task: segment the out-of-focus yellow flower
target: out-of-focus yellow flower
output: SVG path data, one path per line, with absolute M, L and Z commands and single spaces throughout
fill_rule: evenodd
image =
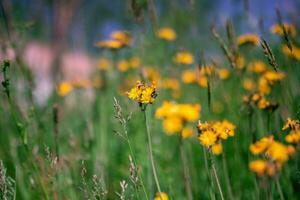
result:
M 115 31 L 111 33 L 111 38 L 115 40 L 120 42 L 122 45 L 123 46 L 127 46 L 131 44 L 132 42 L 132 38 L 130 34 L 128 32 L 124 31 Z
M 125 60 L 121 60 L 117 62 L 117 67 L 119 71 L 124 72 L 128 71 L 130 66 L 128 61 Z
M 249 165 L 250 170 L 256 173 L 257 175 L 262 176 L 265 172 L 267 168 L 267 161 L 263 160 L 254 160 L 256 161 L 251 161 Z
M 181 78 L 183 82 L 183 83 L 190 84 L 196 81 L 197 79 L 196 74 L 194 70 L 184 70 L 182 74 Z
M 159 193 L 156 193 L 154 200 L 169 200 L 169 198 L 167 194 L 163 192 Z
M 283 130 L 285 130 L 289 128 L 289 129 L 297 131 L 299 127 L 299 121 L 297 120 L 292 119 L 289 117 L 288 117 L 282 129 Z
M 220 79 L 223 80 L 224 80 L 228 79 L 230 75 L 230 71 L 227 69 L 218 69 L 218 72 L 217 70 Z
M 250 151 L 252 154 L 257 155 L 265 152 L 267 149 L 272 143 L 274 141 L 273 136 L 268 136 L 270 137 L 265 137 L 261 139 L 255 143 L 250 145 Z
M 258 46 L 260 43 L 260 39 L 258 35 L 256 34 L 246 34 L 239 36 L 237 39 L 237 44 L 240 46 L 248 44 L 250 44 Z
M 164 28 L 160 28 L 157 33 L 157 36 L 161 39 L 169 41 L 174 41 L 176 38 L 176 33 L 172 28 L 168 27 L 162 27 Z
M 288 160 L 289 158 L 289 154 L 288 150 L 286 146 L 278 142 L 274 141 L 267 150 L 266 155 L 270 156 L 272 160 L 274 160 L 280 163 L 282 163 Z
M 215 155 L 220 155 L 223 151 L 223 147 L 221 143 L 216 143 L 218 144 L 214 144 L 212 147 L 212 153 Z
M 200 69 L 200 73 L 199 71 L 200 75 L 206 76 L 205 75 L 211 76 L 209 75 L 212 75 L 212 72 L 213 74 L 214 68 L 210 65 L 204 65 L 206 66 L 202 66 Z
M 268 71 L 263 74 L 263 78 L 265 78 L 268 82 L 268 83 L 272 85 L 273 84 L 276 82 L 277 82 L 284 79 L 285 77 L 285 73 L 281 72 L 277 72 L 269 70 L 270 71 Z
M 108 70 L 112 65 L 112 63 L 109 59 L 105 58 L 101 58 L 98 60 L 97 67 L 101 70 Z
M 193 129 L 189 127 L 185 127 L 184 129 L 183 127 L 181 134 L 183 138 L 188 138 L 193 136 L 194 134 Z
M 72 84 L 66 81 L 62 81 L 64 82 L 59 83 L 57 87 L 57 92 L 59 96 L 65 96 L 70 93 L 73 89 L 73 88 Z
M 129 61 L 129 63 L 131 67 L 131 68 L 135 69 L 140 67 L 141 62 L 139 58 L 137 57 L 132 57 Z
M 183 126 L 182 120 L 178 117 L 168 117 L 163 120 L 163 127 L 167 134 L 172 134 L 180 132 L 182 130 Z
M 156 110 L 155 117 L 159 119 L 164 119 L 163 124 L 164 130 L 168 133 L 180 133 L 181 130 L 182 132 L 182 136 L 187 138 L 190 134 L 191 136 L 190 129 L 186 128 L 182 130 L 184 124 L 188 122 L 193 122 L 199 119 L 201 107 L 197 104 L 178 104 L 174 102 L 164 102 L 161 107 L 160 107 Z
M 264 109 L 268 108 L 271 104 L 272 103 L 264 98 L 260 99 L 262 100 L 259 100 L 258 104 L 258 108 L 263 109 Z
M 174 62 L 180 64 L 184 65 L 188 65 L 192 64 L 194 60 L 193 56 L 190 52 L 186 51 L 181 51 L 177 53 L 174 59 Z
M 204 146 L 208 148 L 209 147 L 210 147 L 215 144 L 217 140 L 217 136 L 216 135 L 213 131 L 209 130 L 207 131 L 206 131 L 200 134 L 199 139 L 200 143 Z
M 250 62 L 248 70 L 251 72 L 253 72 L 259 74 L 260 74 L 266 71 L 267 69 L 267 67 L 265 63 L 261 61 L 255 61 L 251 63 Z
M 274 35 L 275 34 L 282 36 L 284 35 L 284 31 L 281 25 L 280 24 L 276 24 L 271 27 L 271 31 Z M 294 25 L 286 23 L 283 24 L 283 25 L 287 33 L 291 35 L 291 36 L 295 36 L 296 34 L 296 29 Z
M 285 138 L 286 142 L 296 144 L 300 142 L 300 132 L 298 131 L 291 131 Z
M 199 78 L 198 76 L 197 82 L 199 86 L 203 88 L 207 88 L 208 86 L 208 78 L 205 76 L 200 76 Z
M 266 95 L 264 94 L 269 94 L 271 91 L 271 87 L 270 87 L 268 82 L 264 77 L 260 77 L 258 83 L 258 89 L 261 94 Z
M 217 145 L 215 150 L 217 152 L 222 153 L 222 146 L 217 146 L 221 144 L 221 140 L 225 140 L 229 137 L 230 137 L 234 136 L 235 132 L 235 127 L 232 123 L 225 119 L 226 120 L 221 121 L 211 122 L 201 123 L 199 120 L 198 126 L 199 136 L 199 140 L 201 144 L 208 148 L 214 146 L 212 145 Z
M 255 88 L 256 87 L 254 81 L 252 79 L 246 78 L 243 80 L 243 85 L 244 89 L 248 90 L 249 91 L 253 91 Z
M 97 43 L 97 47 L 98 46 L 102 48 L 112 49 L 115 50 L 113 49 L 118 49 L 122 47 L 122 43 L 120 41 L 116 40 L 102 40 L 104 41 L 100 41 Z
M 133 88 L 128 92 L 127 91 L 127 96 L 131 99 L 136 101 L 141 104 L 152 104 L 154 101 L 157 95 L 156 90 L 156 86 L 153 82 L 150 86 L 144 84 L 140 81 L 137 81 L 137 83 L 135 87 Z
M 292 51 L 289 49 L 287 45 L 283 45 L 282 48 L 282 50 L 283 54 L 287 56 L 296 60 L 300 60 L 300 48 L 294 45 L 292 47 Z

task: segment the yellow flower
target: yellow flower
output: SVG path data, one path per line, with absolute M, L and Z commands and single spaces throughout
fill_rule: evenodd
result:
M 129 33 L 125 31 L 115 31 L 111 33 L 111 38 L 115 40 L 120 42 L 122 45 L 123 46 L 127 46 L 131 44 L 132 40 L 132 39 Z
M 230 75 L 230 71 L 227 69 L 220 69 L 217 71 L 220 79 L 223 80 L 228 79 L 228 78 Z
M 181 134 L 183 138 L 185 138 L 192 137 L 194 134 L 193 129 L 189 127 L 185 127 L 184 129 L 183 127 Z
M 175 63 L 186 65 L 188 65 L 192 64 L 194 60 L 193 56 L 190 52 L 186 51 L 181 51 L 177 53 L 174 59 Z
M 240 46 L 247 44 L 250 44 L 258 46 L 260 43 L 260 39 L 258 35 L 254 34 L 246 34 L 239 36 L 237 39 L 237 44 Z
M 172 134 L 180 132 L 182 130 L 183 126 L 182 120 L 178 117 L 169 117 L 163 120 L 163 127 L 167 134 Z
M 112 65 L 111 61 L 109 59 L 105 58 L 101 58 L 98 60 L 97 67 L 101 70 L 108 70 Z
M 272 158 L 272 160 L 274 160 L 280 163 L 282 163 L 288 160 L 289 156 L 289 154 L 288 150 L 286 146 L 278 142 L 274 141 L 270 146 L 267 151 L 266 154 Z
M 157 36 L 161 39 L 169 41 L 174 41 L 176 38 L 176 33 L 172 28 L 168 27 L 162 27 L 164 28 L 160 28 L 157 33 Z
M 271 91 L 271 87 L 270 87 L 268 82 L 264 77 L 260 77 L 258 83 L 258 89 L 260 93 L 264 95 L 265 94 L 269 94 Z
M 154 200 L 169 200 L 169 198 L 167 194 L 163 192 L 159 193 L 156 193 Z
M 118 70 L 122 72 L 124 72 L 128 71 L 129 67 L 129 63 L 125 60 L 120 60 L 119 62 L 118 60 L 117 66 Z
M 122 43 L 120 41 L 116 40 L 104 40 L 99 42 L 98 41 L 97 46 L 104 48 L 111 49 L 118 49 L 122 47 Z
M 252 72 L 260 74 L 266 71 L 267 69 L 267 67 L 265 63 L 261 61 L 255 61 L 251 63 L 250 62 L 248 70 L 251 72 Z
M 263 109 L 264 109 L 268 108 L 271 104 L 269 101 L 264 98 L 260 99 L 260 101 L 258 103 L 258 108 Z
M 196 75 L 194 70 L 184 70 L 182 74 L 181 78 L 183 82 L 183 83 L 190 84 L 196 81 L 197 79 Z
M 201 108 L 199 104 L 179 104 L 179 113 L 183 120 L 186 121 L 192 122 L 198 120 L 200 116 L 199 115 Z
M 144 72 L 145 74 L 145 76 L 149 81 L 158 83 L 160 79 L 160 75 L 158 71 L 158 70 L 153 67 L 146 67 Z
M 281 72 L 276 72 L 272 70 L 273 71 L 269 70 L 271 71 L 268 71 L 263 74 L 263 78 L 264 78 L 269 82 L 267 83 L 274 84 L 276 82 L 277 82 L 284 79 L 285 77 L 285 73 Z
M 262 176 L 265 172 L 267 168 L 267 161 L 261 160 L 254 160 L 256 161 L 251 161 L 249 165 L 250 170 L 256 173 L 257 175 Z
M 273 136 L 268 136 L 270 137 L 265 137 L 261 139 L 255 143 L 250 145 L 250 152 L 255 155 L 260 154 L 265 152 L 273 142 Z
M 66 96 L 68 94 L 73 90 L 73 86 L 71 85 L 72 84 L 66 81 L 64 81 L 60 83 L 59 84 L 57 87 L 57 91 L 58 95 L 62 96 Z
M 291 131 L 285 138 L 286 142 L 291 143 L 292 143 L 296 144 L 300 142 L 300 131 Z
M 280 24 L 276 24 L 271 27 L 271 31 L 274 35 L 275 34 L 282 36 L 284 35 L 284 32 L 282 26 Z M 296 34 L 296 29 L 294 25 L 286 23 L 283 24 L 283 25 L 288 34 L 292 35 L 290 36 L 295 36 Z
M 151 104 L 153 103 L 155 99 L 157 94 L 156 91 L 156 86 L 157 85 L 153 84 L 149 86 L 148 86 L 144 84 L 139 81 L 137 81 L 137 83 L 135 87 L 133 88 L 128 92 L 127 91 L 127 96 L 131 99 L 136 101 L 141 104 Z
M 244 89 L 248 90 L 249 91 L 253 91 L 255 88 L 255 84 L 252 79 L 246 78 L 243 80 L 243 85 Z
M 210 147 L 215 144 L 217 140 L 217 136 L 216 135 L 213 131 L 209 130 L 207 131 L 206 131 L 200 134 L 199 139 L 200 143 L 204 146 L 208 148 L 209 147 Z
M 197 82 L 199 86 L 203 88 L 207 88 L 208 86 L 208 78 L 205 76 L 200 76 L 199 78 L 198 76 Z
M 169 78 L 162 81 L 162 87 L 166 89 L 177 90 L 181 89 L 180 88 L 180 85 L 177 79 L 173 78 Z
M 283 45 L 282 50 L 283 54 L 287 56 L 296 60 L 300 60 L 300 48 L 294 45 L 292 46 L 292 50 L 291 52 L 287 45 Z
M 223 151 L 223 147 L 221 143 L 218 143 L 212 146 L 212 153 L 215 155 L 220 155 Z

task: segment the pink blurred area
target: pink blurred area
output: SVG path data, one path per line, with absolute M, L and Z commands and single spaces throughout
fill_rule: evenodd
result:
M 63 80 L 72 81 L 77 80 L 88 79 L 91 73 L 93 64 L 93 59 L 87 55 L 84 51 L 80 50 L 72 51 L 66 51 L 60 55 L 57 55 L 53 48 L 48 44 L 37 41 L 33 41 L 28 43 L 25 47 L 23 57 L 25 63 L 26 63 L 33 73 L 35 78 L 35 83 L 34 94 L 36 101 L 40 104 L 44 104 L 52 93 L 57 83 L 54 83 L 53 75 L 54 65 L 57 60 L 60 60 L 59 68 L 62 73 L 61 81 Z

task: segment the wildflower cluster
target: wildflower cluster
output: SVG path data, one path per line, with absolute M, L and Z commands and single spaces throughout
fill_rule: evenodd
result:
M 128 92 L 127 91 L 127 96 L 131 99 L 139 103 L 141 105 L 139 106 L 150 104 L 152 104 L 157 96 L 156 87 L 155 83 L 153 83 L 149 86 L 145 84 L 140 81 L 137 81 L 136 86 L 133 88 Z
M 132 42 L 132 38 L 130 34 L 128 32 L 124 31 L 115 31 L 111 33 L 110 38 L 111 39 L 99 41 L 97 44 L 97 46 L 108 49 L 113 49 L 111 50 L 118 49 L 119 49 L 123 47 L 129 46 Z
M 274 140 L 273 136 L 269 136 L 261 139 L 253 144 L 250 145 L 250 152 L 254 155 L 261 155 L 262 157 L 261 159 L 257 160 L 251 161 L 249 165 L 249 168 L 259 176 L 267 175 L 271 177 L 278 173 L 281 169 L 283 165 L 289 158 L 289 157 L 295 153 L 295 149 L 291 145 L 287 146 L 279 142 Z
M 236 126 L 227 120 L 222 120 L 224 121 L 216 121 L 201 123 L 199 120 L 198 126 L 197 126 L 199 134 L 198 138 L 200 143 L 207 148 L 211 150 L 213 154 L 217 155 L 221 154 L 223 150 L 222 145 L 222 140 L 227 140 L 229 136 L 230 137 L 234 136 Z
M 190 127 L 185 125 L 189 122 L 194 122 L 199 119 L 200 115 L 201 107 L 199 104 L 178 104 L 174 102 L 170 102 L 166 101 L 167 102 L 163 102 L 162 106 L 157 109 L 155 115 L 157 119 L 163 119 L 163 127 L 166 132 L 168 135 L 179 134 L 184 138 L 190 137 L 193 135 L 193 131 Z

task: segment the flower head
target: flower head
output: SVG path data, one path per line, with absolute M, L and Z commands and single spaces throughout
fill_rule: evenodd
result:
M 161 39 L 168 41 L 174 41 L 176 38 L 176 33 L 172 28 L 168 27 L 162 27 L 164 28 L 160 28 L 157 33 L 157 36 Z
M 154 196 L 154 200 L 169 200 L 169 199 L 168 195 L 164 192 L 159 192 L 161 193 L 156 193 L 155 198 Z
M 153 82 L 150 86 L 146 85 L 140 81 L 137 81 L 136 86 L 133 88 L 128 92 L 127 91 L 127 96 L 131 99 L 139 103 L 140 104 L 152 104 L 154 101 L 157 95 L 156 90 L 156 86 Z
M 240 46 L 248 44 L 251 44 L 257 46 L 260 44 L 260 40 L 258 35 L 254 34 L 246 34 L 239 36 L 237 39 L 237 44 Z
M 181 51 L 177 53 L 174 59 L 174 62 L 179 64 L 188 65 L 192 64 L 194 61 L 193 55 L 190 52 L 186 51 Z
M 72 84 L 66 81 L 62 81 L 64 82 L 59 83 L 57 87 L 57 91 L 58 95 L 63 96 L 65 96 L 70 93 L 73 89 L 73 88 Z
M 274 34 L 278 34 L 276 35 L 282 36 L 284 35 L 284 31 L 282 27 L 282 25 L 278 24 L 273 25 L 271 28 L 271 32 Z M 291 36 L 295 36 L 296 34 L 296 29 L 294 25 L 286 23 L 283 24 L 283 25 L 287 33 L 291 35 Z

